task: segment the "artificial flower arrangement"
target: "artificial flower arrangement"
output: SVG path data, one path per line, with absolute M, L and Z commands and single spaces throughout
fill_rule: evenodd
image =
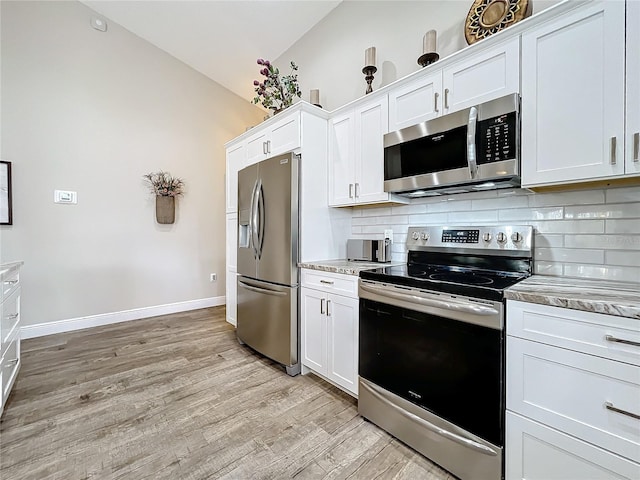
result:
M 173 197 L 181 195 L 184 193 L 184 182 L 181 178 L 173 177 L 170 173 L 162 171 L 150 173 L 143 176 L 148 182 L 152 193 L 158 196 L 168 196 Z
M 279 69 L 272 64 L 269 60 L 258 59 L 257 64 L 263 66 L 259 73 L 266 78 L 262 81 L 254 80 L 256 96 L 253 100 L 254 104 L 262 103 L 263 107 L 273 110 L 276 113 L 292 105 L 293 101 L 296 96 L 301 98 L 301 92 L 298 83 L 296 71 L 298 70 L 298 66 L 292 61 L 290 64 L 291 70 L 290 74 L 280 77 Z

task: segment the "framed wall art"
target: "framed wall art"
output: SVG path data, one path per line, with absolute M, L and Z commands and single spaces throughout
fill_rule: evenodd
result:
M 11 179 L 11 162 L 5 161 L 0 161 L 0 225 L 12 225 L 12 202 Z

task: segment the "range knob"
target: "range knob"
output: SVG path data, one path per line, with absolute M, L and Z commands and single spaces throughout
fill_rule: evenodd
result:
M 412 234 L 412 239 L 414 240 L 418 240 L 420 236 L 418 232 L 416 231 L 415 230 Z
M 506 243 L 507 239 L 507 237 L 505 233 L 501 232 L 499 232 L 496 237 L 497 242 L 501 244 L 502 244 Z
M 523 236 L 518 232 L 514 232 L 511 236 L 511 240 L 515 243 L 518 243 L 522 241 L 523 240 Z
M 427 241 L 429 238 L 429 234 L 426 232 L 422 232 L 420 236 L 421 239 L 425 241 Z
M 490 242 L 492 237 L 490 233 L 488 232 L 486 233 L 484 233 L 482 237 L 483 241 L 488 243 L 489 242 Z

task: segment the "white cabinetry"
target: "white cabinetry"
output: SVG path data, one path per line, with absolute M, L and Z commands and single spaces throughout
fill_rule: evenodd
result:
M 299 114 L 288 112 L 280 112 L 273 123 L 261 128 L 247 139 L 247 166 L 267 158 L 294 150 L 300 147 L 300 118 Z
M 627 37 L 626 50 L 626 101 L 626 126 L 625 165 L 625 174 L 640 174 L 640 1 L 627 1 L 627 26 L 626 33 Z
M 303 269 L 302 274 L 301 303 L 301 349 L 303 374 L 310 370 L 357 397 L 358 359 L 358 314 L 359 302 L 357 296 L 358 277 Z
M 394 89 L 389 92 L 389 131 L 395 131 L 449 113 L 453 112 L 512 93 L 519 92 L 520 69 L 519 54 L 519 38 L 513 38 L 484 50 L 479 46 L 473 46 L 473 53 L 449 64 L 441 69 L 435 69 L 437 65 L 427 67 L 431 71 L 420 78 Z
M 238 171 L 246 166 L 246 150 L 244 142 L 238 142 L 227 147 L 226 154 L 226 180 L 225 185 L 226 195 L 226 213 L 237 213 L 237 193 Z
M 638 34 L 638 2 L 621 2 L 597 1 L 568 12 L 524 32 L 522 36 L 522 185 L 530 187 L 601 180 L 640 173 L 637 162 L 632 161 L 632 134 L 638 131 L 637 116 L 640 102 L 638 92 L 638 39 L 633 44 L 632 36 Z M 625 87 L 627 92 L 627 124 L 625 128 Z M 625 6 L 629 9 L 628 27 L 625 29 Z M 625 85 L 625 52 L 628 71 L 626 77 L 629 82 Z M 631 37 L 625 44 L 625 30 Z
M 388 100 L 386 96 L 381 96 L 370 99 L 354 108 L 339 114 L 330 120 L 329 137 L 330 148 L 329 175 L 329 206 L 348 206 L 391 202 L 400 203 L 407 203 L 408 201 L 384 191 L 384 160 L 383 135 L 388 133 Z
M 1 289 L 0 294 L 0 412 L 1 415 L 21 365 L 20 350 L 20 327 L 21 323 L 20 300 L 21 292 L 19 270 L 22 262 L 0 266 Z
M 237 298 L 237 234 L 238 230 L 237 223 L 237 214 L 230 214 L 226 216 L 226 308 L 226 321 L 235 326 L 236 326 Z
M 507 432 L 505 473 L 507 480 L 561 478 L 640 479 L 640 423 L 634 415 L 640 415 L 640 332 L 634 319 L 518 302 L 507 301 Z

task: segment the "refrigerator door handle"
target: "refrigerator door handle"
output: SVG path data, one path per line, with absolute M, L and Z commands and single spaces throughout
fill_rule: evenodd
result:
M 260 259 L 262 254 L 263 246 L 264 242 L 265 224 L 266 220 L 265 216 L 264 195 L 264 191 L 261 181 L 258 191 L 258 198 L 257 207 L 258 213 L 259 225 L 257 229 L 258 241 L 257 251 L 258 259 Z
M 258 205 L 259 195 L 262 185 L 261 179 L 257 179 L 255 184 L 253 194 L 252 192 L 251 213 L 251 236 L 254 252 L 254 256 L 257 260 L 259 257 L 259 239 L 258 224 L 259 220 L 258 213 Z
M 259 287 L 247 284 L 241 280 L 238 280 L 238 283 L 248 290 L 258 293 L 269 295 L 280 296 L 286 296 L 287 294 L 286 292 L 278 291 Z

